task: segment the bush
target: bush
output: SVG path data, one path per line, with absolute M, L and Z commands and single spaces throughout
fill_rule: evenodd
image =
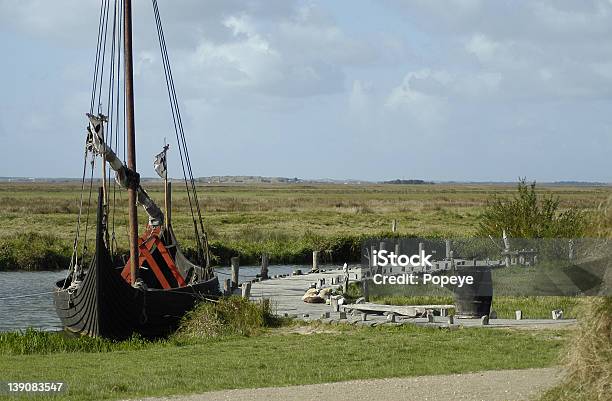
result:
M 272 314 L 269 299 L 258 303 L 254 303 L 240 297 L 232 297 L 221 299 L 217 302 L 203 302 L 185 316 L 175 336 L 179 339 L 184 339 L 208 337 L 215 337 L 231 335 L 248 336 L 255 334 L 263 328 L 276 326 L 281 322 Z
M 520 179 L 518 183 L 518 194 L 511 199 L 503 199 L 495 198 L 489 201 L 485 210 L 481 216 L 477 235 L 485 237 L 489 236 L 500 237 L 504 229 L 508 236 L 514 238 L 574 238 L 583 236 L 586 226 L 586 218 L 582 212 L 571 208 L 564 211 L 559 211 L 559 199 L 552 196 L 539 196 L 536 192 L 536 183 L 527 184 L 525 179 Z

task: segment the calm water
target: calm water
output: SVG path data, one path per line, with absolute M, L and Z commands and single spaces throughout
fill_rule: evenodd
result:
M 31 327 L 43 330 L 58 330 L 62 328 L 54 308 L 52 294 L 55 282 L 67 276 L 67 271 L 59 271 L 23 272 L 0 272 L 0 331 L 8 331 L 21 330 Z M 311 266 L 299 265 L 275 265 L 269 267 L 269 275 L 287 274 L 296 269 L 308 270 Z M 260 270 L 260 266 L 240 266 L 240 281 L 253 279 Z M 231 271 L 229 267 L 216 267 L 220 282 L 230 277 Z

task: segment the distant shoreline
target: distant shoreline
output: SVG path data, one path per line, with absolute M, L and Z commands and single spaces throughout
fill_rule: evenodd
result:
M 405 179 L 397 178 L 377 181 L 350 179 L 309 179 L 278 177 L 252 176 L 212 176 L 208 177 L 196 177 L 196 182 L 200 184 L 241 184 L 245 185 L 260 184 L 279 184 L 283 185 L 300 184 L 333 184 L 356 185 L 504 185 L 516 185 L 516 181 L 445 181 L 414 179 Z M 0 177 L 0 183 L 65 183 L 80 182 L 81 178 L 59 177 Z M 612 186 L 612 182 L 586 181 L 569 181 L 546 181 L 538 182 L 539 185 L 546 186 L 579 186 L 590 187 L 594 186 L 603 187 Z M 161 182 L 161 179 L 154 177 L 141 177 L 142 182 Z M 170 178 L 171 181 L 182 181 L 182 178 Z

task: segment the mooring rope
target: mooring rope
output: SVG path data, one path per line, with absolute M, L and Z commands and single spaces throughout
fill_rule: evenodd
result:
M 35 296 L 49 295 L 55 293 L 56 291 L 51 291 L 47 292 L 37 293 L 31 294 L 17 295 L 6 297 L 0 297 L 0 300 L 16 299 L 20 298 L 37 297 Z M 67 291 L 67 289 L 60 289 L 62 290 L 57 290 L 58 293 L 59 292 Z

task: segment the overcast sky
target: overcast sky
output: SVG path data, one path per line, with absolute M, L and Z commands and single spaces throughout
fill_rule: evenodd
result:
M 159 0 L 170 55 L 195 175 L 260 175 L 310 178 L 365 179 L 420 178 L 438 180 L 514 180 L 521 175 L 541 181 L 572 180 L 612 182 L 612 0 L 489 1 L 371 0 L 336 1 L 252 0 Z M 99 0 L 0 0 L 0 176 L 80 177 L 82 166 L 83 148 L 98 25 Z M 152 157 L 173 134 L 151 4 L 149 0 L 134 0 L 134 35 L 138 165 L 141 175 L 153 176 Z M 176 147 L 171 141 L 171 176 L 179 176 Z

